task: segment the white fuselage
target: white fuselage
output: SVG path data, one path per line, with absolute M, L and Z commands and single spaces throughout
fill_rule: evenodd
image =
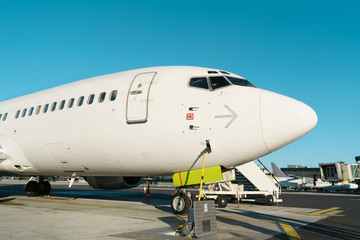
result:
M 345 191 L 358 189 L 358 185 L 354 183 L 346 182 L 341 182 L 334 184 L 330 182 L 324 181 L 317 179 L 314 183 L 314 178 L 306 177 L 299 178 L 289 177 L 275 177 L 278 183 L 279 182 L 282 188 L 291 188 L 312 189 L 318 189 L 328 191 L 344 190 Z M 275 179 L 273 183 L 276 183 Z
M 220 165 L 229 169 L 268 154 L 292 142 L 306 134 L 316 125 L 317 119 L 315 112 L 305 104 L 284 96 L 257 88 L 244 86 L 230 85 L 212 90 L 189 86 L 189 80 L 195 77 L 229 76 L 241 78 L 233 74 L 224 74 L 215 69 L 192 67 L 156 67 L 123 72 L 91 78 L 5 101 L 0 103 L 0 153 L 3 157 L 0 161 L 0 172 L 27 175 L 56 176 L 70 176 L 74 174 L 82 176 L 132 176 L 161 175 L 201 168 L 199 157 L 206 146 L 206 140 L 210 141 L 212 152 L 206 156 L 205 167 Z M 77 106 L 80 96 L 84 96 L 83 105 Z M 92 104 L 87 104 L 93 93 L 95 96 Z M 69 109 L 69 101 L 74 97 L 74 105 Z M 116 99 L 111 99 L 111 94 L 117 90 Z M 43 113 L 45 104 L 49 104 L 47 112 Z M 106 93 L 104 100 L 100 100 L 102 92 Z M 41 106 L 40 112 L 36 114 L 37 106 Z M 5 113 L 8 117 L 3 122 Z M 217 71 L 212 74 L 207 71 Z M 30 117 L 31 108 L 34 108 Z
M 324 182 L 320 180 L 316 180 L 314 185 L 314 178 L 306 177 L 299 178 L 289 177 L 275 177 L 282 187 L 287 188 L 322 188 L 326 187 L 331 186 L 331 183 L 329 182 Z

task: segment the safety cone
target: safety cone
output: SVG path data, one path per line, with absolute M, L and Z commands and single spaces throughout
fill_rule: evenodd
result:
M 147 187 L 145 185 L 144 188 L 144 194 L 146 194 Z
M 146 195 L 145 200 L 146 202 L 150 202 L 151 201 L 150 196 L 150 188 L 149 183 L 146 189 Z

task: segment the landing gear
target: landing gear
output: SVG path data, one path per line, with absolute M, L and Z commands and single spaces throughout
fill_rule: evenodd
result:
M 47 181 L 43 181 L 39 183 L 39 195 L 49 195 L 51 191 L 51 186 L 49 182 Z
M 192 205 L 192 202 L 195 201 L 195 197 L 193 194 L 189 193 L 190 194 L 190 198 L 184 191 L 177 191 L 173 196 L 171 202 L 171 208 L 174 213 L 178 215 L 186 214 L 189 210 Z
M 26 190 L 26 195 L 29 197 L 34 197 L 38 195 L 39 195 L 39 184 L 35 181 L 29 181 L 26 186 L 25 192 Z
M 49 195 L 51 190 L 51 186 L 49 182 L 48 181 L 44 181 L 44 178 L 40 176 L 38 182 L 33 180 L 30 180 L 27 184 L 25 189 L 27 197 L 33 197 L 38 196 Z

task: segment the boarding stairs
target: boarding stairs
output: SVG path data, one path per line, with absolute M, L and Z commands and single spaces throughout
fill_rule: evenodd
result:
M 275 199 L 278 199 L 280 195 L 281 191 L 280 187 L 278 187 L 274 184 L 273 180 L 266 175 L 255 163 L 254 161 L 241 165 L 236 167 L 236 169 L 258 190 L 262 192 L 267 192 L 274 196 Z M 280 186 L 279 183 L 278 186 Z M 260 161 L 259 162 L 262 164 Z
M 238 184 L 239 185 L 243 185 L 243 190 L 246 191 L 260 191 L 242 174 L 239 170 L 235 169 L 235 180 L 231 182 Z
M 240 201 L 255 201 L 264 202 L 269 205 L 276 203 L 282 202 L 282 199 L 279 199 L 280 194 L 280 190 L 266 174 L 253 162 L 249 162 L 249 163 L 241 165 L 231 170 L 222 171 L 223 181 L 208 182 L 208 190 L 203 190 L 202 193 L 204 198 L 213 199 L 217 200 L 218 204 L 220 201 L 219 207 L 224 207 L 227 205 L 221 206 L 224 202 L 226 203 L 225 199 L 231 198 Z

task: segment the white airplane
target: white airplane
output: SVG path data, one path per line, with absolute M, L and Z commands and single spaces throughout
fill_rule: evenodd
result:
M 317 122 L 317 115 L 310 107 L 294 99 L 255 87 L 247 80 L 237 75 L 221 70 L 197 67 L 174 66 L 147 68 L 111 74 L 83 80 L 1 102 L 0 107 L 0 171 L 4 173 L 37 177 L 38 181 L 29 181 L 26 187 L 27 196 L 49 193 L 51 186 L 43 177 L 49 176 L 84 177 L 92 187 L 98 188 L 115 189 L 134 187 L 140 184 L 143 176 L 168 175 L 178 172 L 201 168 L 201 155 L 207 147 L 211 146 L 213 152 L 206 156 L 205 167 L 219 166 L 230 169 L 268 154 L 300 138 L 313 129 Z
M 351 183 L 347 181 L 343 182 L 333 183 L 314 178 L 306 177 L 300 177 L 302 178 L 288 176 L 280 170 L 274 162 L 271 162 L 273 173 L 274 176 L 281 186 L 285 188 L 291 188 L 308 190 L 309 189 L 314 189 L 322 191 L 353 191 L 358 189 L 358 185 L 354 183 Z
M 308 177 L 292 177 L 288 176 L 278 168 L 278 166 L 273 162 L 271 162 L 271 163 L 273 174 L 276 179 L 283 188 L 292 188 L 297 189 L 301 188 L 305 189 L 310 188 L 321 188 L 328 187 L 332 185 L 330 182 L 325 182 L 319 179 L 312 178 Z
M 336 192 L 343 191 L 354 191 L 358 189 L 358 185 L 355 183 L 350 183 L 349 181 L 329 183 L 330 182 L 326 182 L 319 180 L 317 180 L 314 184 L 310 182 L 303 185 L 302 188 L 306 190 L 309 189 L 315 189 L 317 190 L 330 192 L 331 191 L 338 191 Z

